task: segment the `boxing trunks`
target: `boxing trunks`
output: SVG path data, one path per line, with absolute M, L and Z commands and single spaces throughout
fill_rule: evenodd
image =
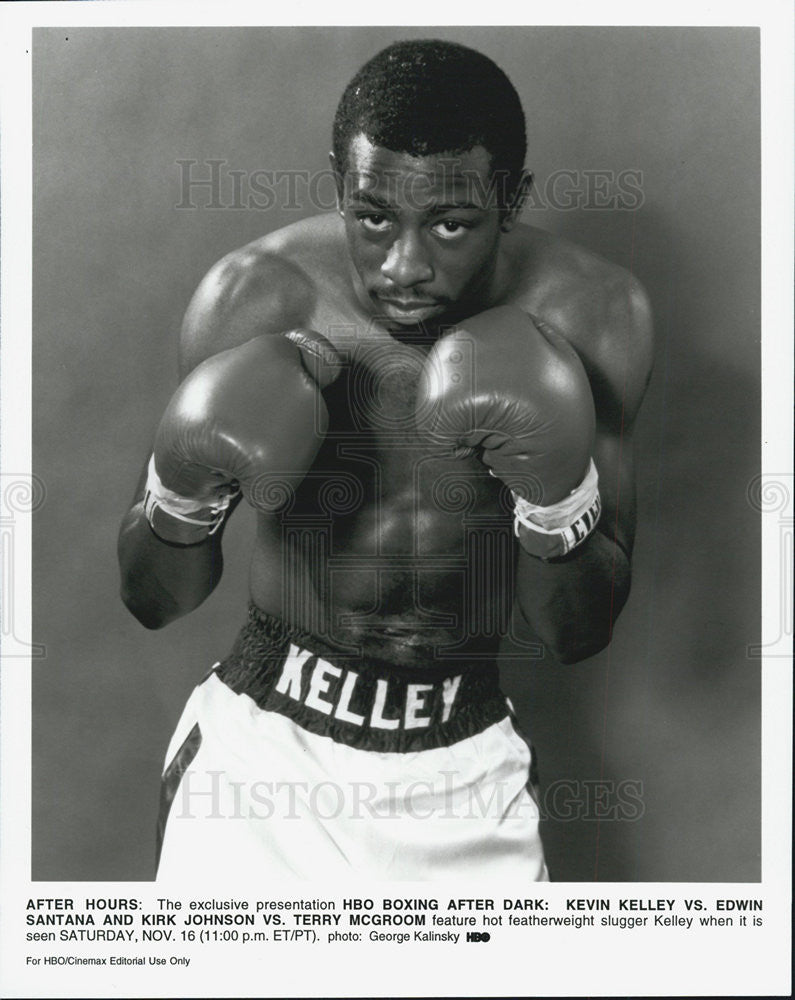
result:
M 538 827 L 539 813 L 531 777 L 532 750 L 514 728 L 510 706 L 499 688 L 496 665 L 474 664 L 422 671 L 346 655 L 252 608 L 231 654 L 192 693 L 168 750 L 162 782 L 158 838 L 158 880 L 194 880 L 203 869 L 213 877 L 333 879 L 357 877 L 388 880 L 510 879 L 515 883 L 548 879 Z

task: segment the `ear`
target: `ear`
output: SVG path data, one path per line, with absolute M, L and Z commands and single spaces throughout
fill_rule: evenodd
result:
M 336 198 L 337 212 L 344 217 L 344 176 L 333 152 L 329 152 L 329 161 L 334 175 L 336 191 Z
M 530 171 L 524 170 L 513 197 L 509 205 L 504 211 L 503 218 L 501 222 L 501 231 L 506 233 L 511 231 L 519 220 L 533 184 L 533 175 Z

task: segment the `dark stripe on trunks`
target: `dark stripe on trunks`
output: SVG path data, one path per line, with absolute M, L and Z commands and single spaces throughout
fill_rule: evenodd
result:
M 197 722 L 191 730 L 165 771 L 161 780 L 160 797 L 156 836 L 156 871 L 159 865 L 166 825 L 175 794 L 183 776 L 196 757 L 202 742 L 202 735 Z

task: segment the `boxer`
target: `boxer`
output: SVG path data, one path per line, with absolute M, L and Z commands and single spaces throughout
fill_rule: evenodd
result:
M 159 628 L 197 608 L 221 579 L 223 529 L 241 500 L 258 511 L 251 559 L 249 616 L 232 650 L 193 692 L 168 750 L 162 784 L 159 877 L 195 877 L 197 856 L 215 873 L 299 877 L 547 879 L 532 776 L 533 756 L 498 685 L 497 650 L 516 613 L 560 663 L 576 663 L 605 647 L 628 594 L 635 523 L 632 429 L 651 369 L 651 319 L 646 294 L 631 274 L 583 249 L 519 221 L 532 179 L 525 169 L 525 120 L 515 88 L 490 58 L 455 43 L 427 40 L 393 44 L 366 63 L 344 91 L 334 120 L 332 163 L 339 191 L 337 212 L 302 220 L 227 255 L 204 278 L 186 312 L 181 338 L 181 383 L 166 408 L 119 540 L 123 601 L 144 627 Z

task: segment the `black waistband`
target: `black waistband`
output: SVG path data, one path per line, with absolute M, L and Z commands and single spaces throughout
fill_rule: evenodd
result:
M 431 669 L 407 668 L 360 656 L 348 656 L 316 637 L 292 627 L 252 606 L 246 624 L 237 637 L 231 653 L 218 667 L 215 674 L 235 693 L 249 695 L 261 709 L 280 713 L 307 730 L 350 746 L 382 752 L 408 752 L 450 745 L 474 735 L 509 715 L 505 699 L 500 690 L 496 664 L 457 664 L 442 671 L 438 663 Z

